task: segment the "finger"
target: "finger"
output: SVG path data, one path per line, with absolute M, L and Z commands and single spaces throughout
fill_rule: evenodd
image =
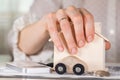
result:
M 56 19 L 55 18 L 55 14 L 51 13 L 49 15 L 48 13 L 47 22 L 48 30 L 51 38 L 54 43 L 54 44 L 58 49 L 59 51 L 63 51 L 63 49 L 64 49 L 62 44 L 60 40 L 60 39 L 57 29 Z
M 105 40 L 105 49 L 108 50 L 109 50 L 111 46 L 110 42 L 109 42 Z
M 68 20 L 68 18 L 65 12 L 63 12 L 65 11 L 61 9 L 57 11 L 56 15 L 58 20 L 60 24 L 61 29 L 65 38 L 67 45 L 69 49 L 70 53 L 74 54 L 77 53 L 77 50 L 74 38 L 73 37 L 73 36 L 70 24 Z
M 67 8 L 66 11 L 67 14 L 70 18 L 73 23 L 75 32 L 75 36 L 77 43 L 77 44 L 79 47 L 83 47 L 85 44 L 85 38 L 84 34 L 83 21 L 82 16 L 78 10 L 79 9 L 74 8 L 76 7 L 71 6 Z
M 84 22 L 85 30 L 86 40 L 89 42 L 93 41 L 94 37 L 95 30 L 94 29 L 94 19 L 91 13 L 90 13 L 85 9 L 81 8 L 80 11 L 82 13 Z

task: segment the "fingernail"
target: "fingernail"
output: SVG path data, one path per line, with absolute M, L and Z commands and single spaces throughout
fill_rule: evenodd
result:
M 77 53 L 77 49 L 76 48 L 72 48 L 71 52 L 72 54 L 76 54 Z
M 84 45 L 85 44 L 83 40 L 82 40 L 80 41 L 79 42 L 79 47 L 83 47 Z
M 62 46 L 60 46 L 58 47 L 59 51 L 63 52 L 62 51 L 64 50 Z
M 94 37 L 90 36 L 87 38 L 88 42 L 90 42 L 94 39 L 92 38 Z

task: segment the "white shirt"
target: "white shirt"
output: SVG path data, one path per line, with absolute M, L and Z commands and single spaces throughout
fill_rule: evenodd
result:
M 95 19 L 95 22 L 101 22 L 103 26 L 102 29 L 103 34 L 111 41 L 112 47 L 108 52 L 107 57 L 107 62 L 120 62 L 119 55 L 120 57 L 119 51 L 120 53 L 119 47 L 120 49 L 120 45 L 116 43 L 119 43 L 120 38 L 118 33 L 120 33 L 119 30 L 120 28 L 116 26 L 120 26 L 120 9 L 119 11 L 120 5 L 120 0 L 35 0 L 35 1 L 31 7 L 29 12 L 16 20 L 14 23 L 12 31 L 10 37 L 11 35 L 11 41 L 10 41 L 13 48 L 14 61 L 15 60 L 31 60 L 37 62 L 42 62 L 47 63 L 52 61 L 53 49 L 53 44 L 49 42 L 47 42 L 45 46 L 44 46 L 42 51 L 41 51 L 36 55 L 29 56 L 25 55 L 26 54 L 21 51 L 20 51 L 17 45 L 18 41 L 19 33 L 26 25 L 34 23 L 34 22 L 39 20 L 42 16 L 51 12 L 53 12 L 61 8 L 65 8 L 71 5 L 73 5 L 77 7 L 78 8 L 83 7 L 85 8 L 92 13 Z

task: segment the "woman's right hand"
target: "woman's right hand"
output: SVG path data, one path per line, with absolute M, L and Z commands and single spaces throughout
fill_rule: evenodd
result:
M 20 50 L 21 50 L 28 55 L 32 55 L 35 54 L 41 50 L 46 43 L 50 36 L 52 40 L 53 41 L 55 46 L 57 47 L 59 51 L 63 51 L 64 49 L 63 42 L 62 44 L 61 36 L 59 36 L 59 32 L 62 32 L 63 35 L 66 43 L 67 44 L 67 48 L 70 53 L 73 54 L 77 53 L 77 49 L 78 47 L 80 48 L 84 46 L 86 42 L 91 42 L 94 38 L 94 32 L 95 34 L 94 27 L 94 20 L 92 14 L 85 9 L 81 8 L 82 9 L 78 9 L 73 6 L 71 6 L 66 9 L 60 9 L 54 13 L 49 13 L 48 15 L 42 16 L 44 17 L 40 20 L 32 24 L 28 25 L 23 29 L 20 32 L 18 43 L 18 46 Z M 108 42 L 106 42 L 106 49 L 109 49 L 110 47 L 110 43 Z M 72 22 L 72 26 L 71 24 Z
M 62 46 L 62 42 L 59 35 L 59 28 L 63 34 L 65 40 L 67 44 L 68 50 L 71 54 L 73 54 L 77 53 L 77 47 L 83 47 L 85 44 L 87 40 L 88 44 L 90 42 L 94 39 L 94 32 L 95 34 L 94 27 L 94 19 L 91 13 L 87 11 L 88 10 L 82 8 L 80 9 L 75 8 L 74 6 L 71 6 L 66 9 L 60 9 L 56 12 L 54 13 L 50 13 L 46 16 L 47 22 L 47 29 L 51 38 L 54 43 L 54 44 L 58 49 L 59 51 L 63 51 L 64 49 L 63 44 Z M 71 21 L 73 24 L 73 26 L 70 25 Z

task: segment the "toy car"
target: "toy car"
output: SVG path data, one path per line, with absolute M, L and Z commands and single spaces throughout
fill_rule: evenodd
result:
M 86 72 L 94 72 L 100 70 L 105 70 L 105 40 L 108 40 L 100 34 L 100 30 L 101 32 L 100 28 L 100 26 L 101 28 L 100 23 L 96 23 L 95 26 L 95 36 L 94 40 L 90 43 L 88 43 L 86 42 L 85 46 L 81 48 L 78 48 L 78 53 L 74 55 L 70 54 L 67 50 L 66 48 L 63 52 L 58 51 L 56 47 L 54 47 L 54 67 L 55 71 L 59 74 L 63 74 L 67 72 L 68 73 L 73 73 L 77 75 L 80 75 Z M 66 47 L 65 44 L 64 47 Z

